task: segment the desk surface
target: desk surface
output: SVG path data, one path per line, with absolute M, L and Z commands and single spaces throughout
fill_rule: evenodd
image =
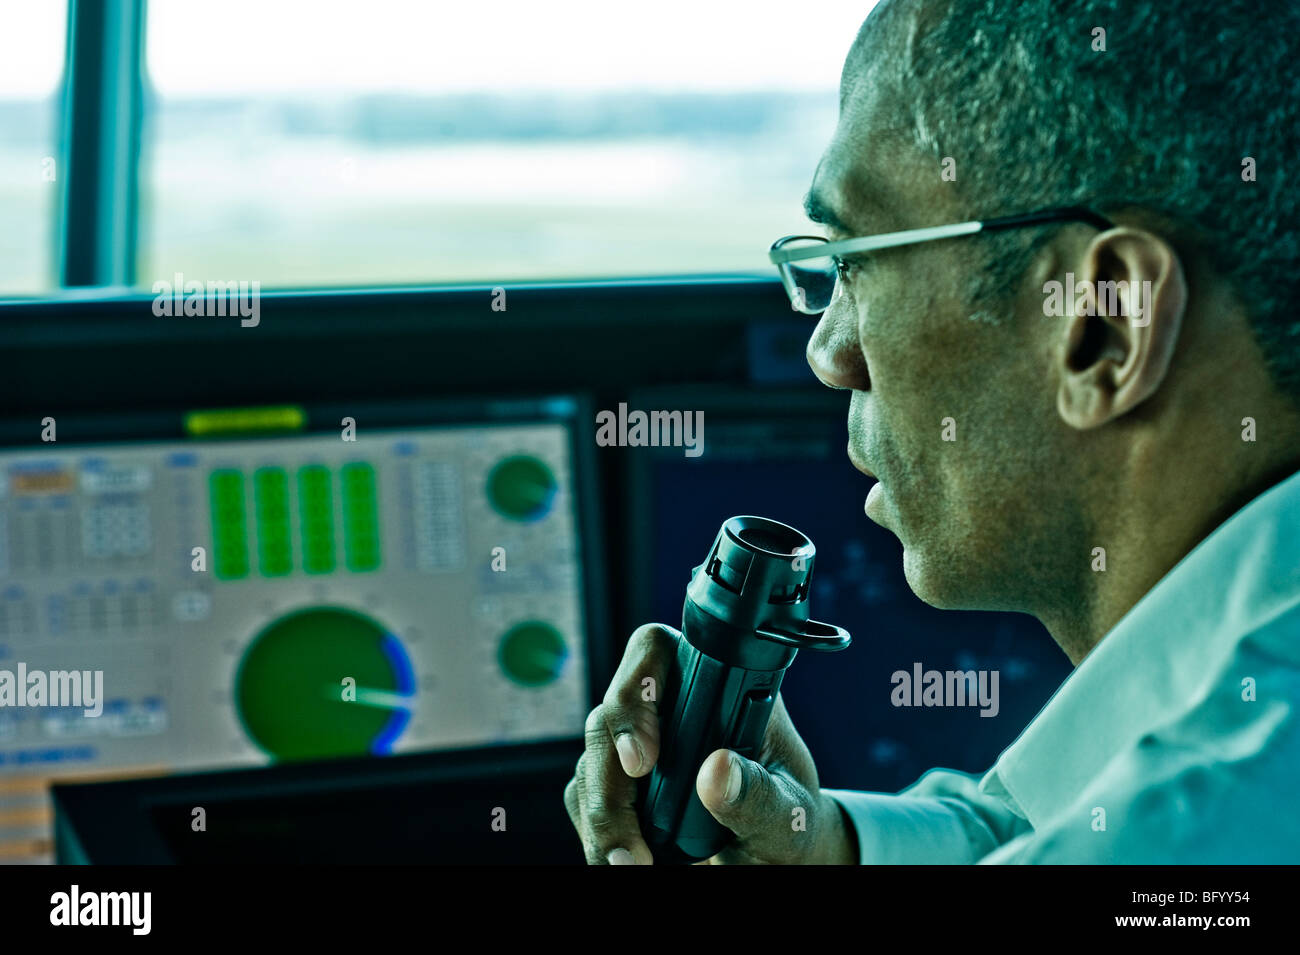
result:
M 208 863 L 547 864 L 584 862 L 580 845 L 563 805 L 563 791 L 582 748 L 580 740 L 460 753 L 386 757 L 54 787 L 56 855 L 58 862 L 109 864 Z M 202 809 L 203 828 L 196 827 Z

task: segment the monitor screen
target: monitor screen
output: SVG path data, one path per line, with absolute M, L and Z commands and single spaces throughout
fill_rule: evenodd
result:
M 472 747 L 580 736 L 589 701 L 586 650 L 588 641 L 573 406 L 560 403 L 552 419 L 491 420 L 252 437 L 1 449 L 0 457 L 0 861 L 48 855 L 50 822 L 45 790 L 51 780 L 257 765 L 280 761 Z

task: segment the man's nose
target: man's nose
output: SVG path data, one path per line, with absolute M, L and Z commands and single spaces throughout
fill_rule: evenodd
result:
M 866 391 L 870 385 L 865 358 L 858 337 L 856 310 L 840 295 L 822 315 L 807 345 L 806 358 L 813 371 L 822 382 L 830 387 Z

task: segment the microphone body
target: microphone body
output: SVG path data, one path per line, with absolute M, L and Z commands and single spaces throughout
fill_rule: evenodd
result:
M 792 527 L 761 517 L 739 516 L 724 522 L 704 563 L 694 568 L 684 604 L 682 627 L 667 681 L 658 698 L 661 721 L 660 755 L 652 773 L 641 780 L 638 809 L 644 835 L 658 863 L 690 863 L 714 856 L 734 835 L 714 819 L 696 793 L 696 777 L 703 762 L 715 749 L 726 748 L 756 760 L 785 671 L 800 649 L 839 650 L 849 646 L 850 635 L 841 628 L 809 619 L 809 595 L 815 549 L 810 539 Z

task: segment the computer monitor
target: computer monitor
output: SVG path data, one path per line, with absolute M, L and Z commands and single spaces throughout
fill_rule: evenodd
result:
M 809 746 L 824 786 L 895 792 L 935 765 L 975 772 L 987 769 L 1071 671 L 1068 660 L 1038 621 L 1024 614 L 936 610 L 914 596 L 903 574 L 901 545 L 893 534 L 870 521 L 862 511 L 871 480 L 853 468 L 846 455 L 848 395 L 818 388 L 680 388 L 648 389 L 629 398 L 629 406 L 641 409 L 687 409 L 703 413 L 702 454 L 687 457 L 679 447 L 628 448 L 631 553 L 640 557 L 630 608 L 635 620 L 679 624 L 690 570 L 703 559 L 724 519 L 753 513 L 787 523 L 806 533 L 818 548 L 810 600 L 813 617 L 846 627 L 854 639 L 848 650 L 831 654 L 802 652 L 783 678 L 782 694 L 795 726 Z M 998 673 L 996 717 L 991 706 L 895 706 L 892 676 L 901 671 L 913 678 L 917 663 L 926 671 L 979 672 Z
M 592 523 L 596 483 L 575 424 L 588 419 L 583 400 L 564 398 L 304 409 L 289 407 L 205 411 L 170 417 L 188 436 L 151 439 L 135 426 L 129 439 L 79 444 L 73 425 L 53 421 L 55 441 L 0 448 L 0 704 L 6 684 L 18 694 L 0 706 L 0 861 L 41 861 L 50 854 L 48 787 L 51 781 L 262 765 L 285 761 L 483 747 L 579 737 L 590 705 L 590 652 L 601 645 L 597 539 Z

